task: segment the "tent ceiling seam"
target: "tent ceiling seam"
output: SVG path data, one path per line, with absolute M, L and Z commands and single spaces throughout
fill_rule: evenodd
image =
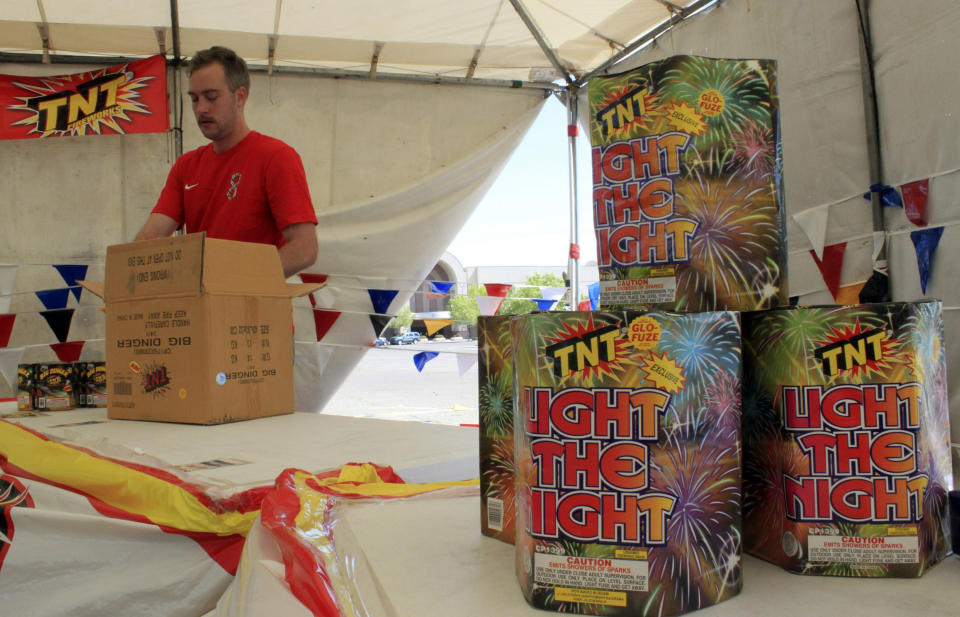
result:
M 554 67 L 558 72 L 569 84 L 576 81 L 575 75 L 565 66 L 564 66 L 555 52 L 550 46 L 539 27 L 529 14 L 521 0 L 510 0 L 515 10 L 543 52 Z

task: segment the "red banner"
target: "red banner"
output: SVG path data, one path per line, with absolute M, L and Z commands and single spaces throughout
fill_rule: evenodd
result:
M 148 58 L 106 68 L 70 75 L 33 77 L 0 74 L 0 139 L 17 139 L 84 135 L 165 132 L 169 127 L 167 100 L 165 59 L 161 54 Z

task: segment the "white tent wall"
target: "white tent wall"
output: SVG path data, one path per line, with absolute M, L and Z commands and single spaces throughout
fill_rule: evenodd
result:
M 310 272 L 331 275 L 328 292 L 318 296 L 318 307 L 342 313 L 322 343 L 313 343 L 315 328 L 308 300 L 296 299 L 298 409 L 318 412 L 376 337 L 368 314 L 374 313 L 367 288 L 399 291 L 385 313 L 394 314 L 404 305 L 467 219 L 533 121 L 545 99 L 546 91 L 328 78 L 309 75 L 254 73 L 246 115 L 251 128 L 282 139 L 297 149 L 303 160 L 319 222 L 320 256 Z M 33 291 L 64 287 L 51 263 L 102 263 L 107 245 L 131 241 L 157 199 L 173 160 L 172 134 L 112 135 L 0 141 L 0 219 L 14 223 L 0 226 L 0 263 L 20 264 L 10 310 L 19 314 L 9 346 L 26 348 L 22 362 L 56 362 L 56 357 L 46 344 L 58 342 L 37 312 L 44 309 Z M 69 74 L 97 67 L 69 65 L 0 64 L 0 74 Z M 78 309 L 68 340 L 103 339 L 96 313 Z M 188 99 L 184 93 L 183 151 L 206 143 L 195 123 Z M 81 359 L 93 359 L 102 353 L 102 343 L 90 343 Z M 12 396 L 12 387 L 0 379 L 0 397 Z M 102 265 L 96 265 L 87 278 L 103 280 Z M 326 359 L 324 368 L 314 364 L 320 355 Z M 173 93 L 172 71 L 167 91 Z
M 813 245 L 791 216 L 815 208 L 829 210 L 825 245 L 847 242 L 840 285 L 863 282 L 871 275 L 873 250 L 871 205 L 861 197 L 871 185 L 861 69 L 858 15 L 855 0 L 809 0 L 801 3 L 772 0 L 725 0 L 706 15 L 681 24 L 615 69 L 621 71 L 679 53 L 722 58 L 769 58 L 777 60 L 789 255 L 788 268 L 789 292 L 803 304 L 828 304 L 834 302 L 809 252 Z M 909 233 L 918 228 L 908 221 L 902 209 L 887 207 L 884 213 L 893 300 L 902 302 L 934 297 L 943 301 L 953 444 L 960 444 L 960 286 L 953 284 L 951 269 L 960 259 L 960 151 L 960 115 L 955 108 L 960 96 L 960 82 L 948 71 L 958 51 L 956 33 L 960 28 L 960 5 L 954 0 L 926 0 L 906 3 L 895 0 L 873 0 L 869 5 L 878 104 L 884 183 L 893 186 L 930 177 L 929 227 L 944 226 L 925 295 L 921 290 L 917 259 Z M 960 451 L 953 445 L 954 477 L 960 479 Z

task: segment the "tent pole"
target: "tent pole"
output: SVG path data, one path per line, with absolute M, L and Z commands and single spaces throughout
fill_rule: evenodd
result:
M 570 246 L 568 262 L 568 270 L 570 283 L 571 301 L 568 309 L 573 311 L 578 309 L 580 284 L 579 267 L 578 205 L 577 174 L 577 156 L 576 141 L 578 133 L 578 88 L 572 84 L 566 91 L 566 101 L 568 124 L 568 142 L 570 201 Z
M 173 137 L 174 141 L 174 161 L 183 154 L 182 126 L 182 118 L 183 114 L 180 87 L 180 71 L 181 57 L 178 0 L 170 0 L 171 24 L 173 47 L 173 89 L 171 105 L 174 115 Z
M 870 168 L 870 185 L 884 185 L 877 93 L 875 85 L 874 64 L 869 17 L 870 0 L 855 0 L 858 16 L 862 80 L 867 142 Z M 883 285 L 880 290 L 882 295 L 876 301 L 889 301 L 890 297 L 889 274 L 886 247 L 886 237 L 872 265 L 874 273 L 870 280 L 882 279 Z M 885 224 L 882 197 L 880 191 L 871 191 L 871 201 L 873 213 L 873 232 L 885 232 Z

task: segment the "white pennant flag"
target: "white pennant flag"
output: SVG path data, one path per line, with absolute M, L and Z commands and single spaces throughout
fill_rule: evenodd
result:
M 816 207 L 794 214 L 793 218 L 806 234 L 819 260 L 823 260 L 823 252 L 826 236 L 826 229 L 829 212 L 827 208 L 820 207 Z
M 326 309 L 330 309 L 335 307 L 335 302 L 342 292 L 339 288 L 328 286 L 327 286 L 311 294 L 314 298 L 317 308 Z
M 565 287 L 540 287 L 542 299 L 557 300 L 561 299 L 564 294 L 568 289 Z
M 477 363 L 477 356 L 474 354 L 458 354 L 457 359 L 459 372 L 459 376 L 462 377 Z
M 494 315 L 502 302 L 503 298 L 491 296 L 475 296 L 481 315 L 488 316 Z
M 0 313 L 9 313 L 10 307 L 10 301 L 18 266 L 15 264 L 0 264 Z
M 16 390 L 17 384 L 17 368 L 25 348 L 21 347 L 18 348 L 6 348 L 0 349 L 0 374 L 2 374 L 12 389 Z
M 296 341 L 295 346 L 294 371 L 294 383 L 295 407 L 297 411 L 306 412 L 316 412 L 320 410 L 324 396 L 321 388 L 319 376 L 323 373 L 334 352 L 334 348 L 320 343 Z
M 873 238 L 873 250 L 871 263 L 876 264 L 877 260 L 885 242 L 885 232 L 879 231 L 875 231 L 872 236 Z

